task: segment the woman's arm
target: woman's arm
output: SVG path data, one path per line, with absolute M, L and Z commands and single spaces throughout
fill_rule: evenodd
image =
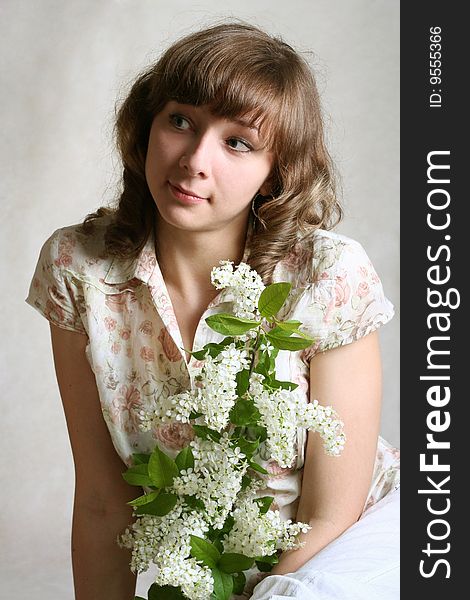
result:
M 72 559 L 76 600 L 96 600 L 101 597 L 110 600 L 130 600 L 134 597 L 136 578 L 129 569 L 130 553 L 117 545 L 116 538 L 132 521 L 132 508 L 125 503 L 139 495 L 139 489 L 133 488 L 124 481 L 121 474 L 127 469 L 112 445 L 110 435 L 103 418 L 94 375 L 85 356 L 86 336 L 51 325 L 51 335 L 56 373 L 66 418 L 75 467 L 75 489 L 72 532 Z
M 309 432 L 308 437 L 301 494 L 296 519 L 308 523 L 313 527 L 307 534 L 301 534 L 300 539 L 306 542 L 305 547 L 283 553 L 271 574 L 283 574 L 296 571 L 324 547 L 357 521 L 361 514 L 371 482 L 380 424 L 381 382 L 381 366 L 378 333 L 374 332 L 353 343 L 316 355 L 310 362 L 310 397 L 334 408 L 343 422 L 347 441 L 340 457 L 332 457 L 325 454 L 320 436 L 314 432 Z

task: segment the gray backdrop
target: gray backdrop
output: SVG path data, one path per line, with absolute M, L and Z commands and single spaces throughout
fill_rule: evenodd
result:
M 56 228 L 76 222 L 114 195 L 117 165 L 111 140 L 114 102 L 137 71 L 150 62 L 173 40 L 218 18 L 241 17 L 280 35 L 301 52 L 314 52 L 312 58 L 324 104 L 330 148 L 342 177 L 346 218 L 338 230 L 359 240 L 368 252 L 397 311 L 395 319 L 381 330 L 384 371 L 384 394 L 382 434 L 393 443 L 399 444 L 399 313 L 399 229 L 399 2 L 390 0 L 226 1 L 221 12 L 215 0 L 196 2 L 180 0 L 68 0 L 3 0 L 0 10 L 2 66 L 1 113 L 3 117 L 1 159 L 2 233 L 1 237 L 3 338 L 1 443 L 3 458 L 0 471 L 2 562 L 0 577 L 0 598 L 73 600 L 69 545 L 73 490 L 73 466 L 66 426 L 53 368 L 47 321 L 23 303 L 41 245 Z

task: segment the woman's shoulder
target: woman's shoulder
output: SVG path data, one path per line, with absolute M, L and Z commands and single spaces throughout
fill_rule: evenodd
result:
M 313 284 L 319 280 L 334 279 L 338 276 L 358 268 L 373 269 L 371 262 L 365 250 L 360 242 L 343 234 L 328 230 L 316 229 L 312 234 L 299 240 L 293 249 L 279 264 L 276 269 L 276 280 L 290 281 L 296 287 L 303 287 Z
M 107 215 L 93 220 L 91 228 L 85 233 L 81 223 L 69 225 L 56 229 L 45 242 L 41 250 L 41 259 L 52 268 L 84 280 L 104 277 L 109 269 L 112 258 L 106 253 L 105 239 L 106 229 L 110 222 L 110 216 Z

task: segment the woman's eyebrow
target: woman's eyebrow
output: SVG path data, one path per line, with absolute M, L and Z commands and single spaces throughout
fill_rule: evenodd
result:
M 248 121 L 243 119 L 244 118 L 233 118 L 232 121 L 242 126 L 250 129 L 258 133 L 259 133 L 259 128 L 253 125 Z

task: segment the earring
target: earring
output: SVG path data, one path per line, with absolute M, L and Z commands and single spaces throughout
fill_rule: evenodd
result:
M 251 204 L 251 210 L 255 218 L 259 220 L 263 225 L 264 223 L 257 213 L 255 207 L 258 202 L 258 206 L 264 203 L 265 201 L 273 199 L 273 196 L 269 195 L 265 196 L 258 192 L 253 198 Z
M 251 202 L 251 209 L 253 216 L 254 214 L 255 219 L 258 219 L 258 216 L 255 210 L 255 204 L 256 200 L 259 196 L 259 194 L 256 194 L 253 198 Z

